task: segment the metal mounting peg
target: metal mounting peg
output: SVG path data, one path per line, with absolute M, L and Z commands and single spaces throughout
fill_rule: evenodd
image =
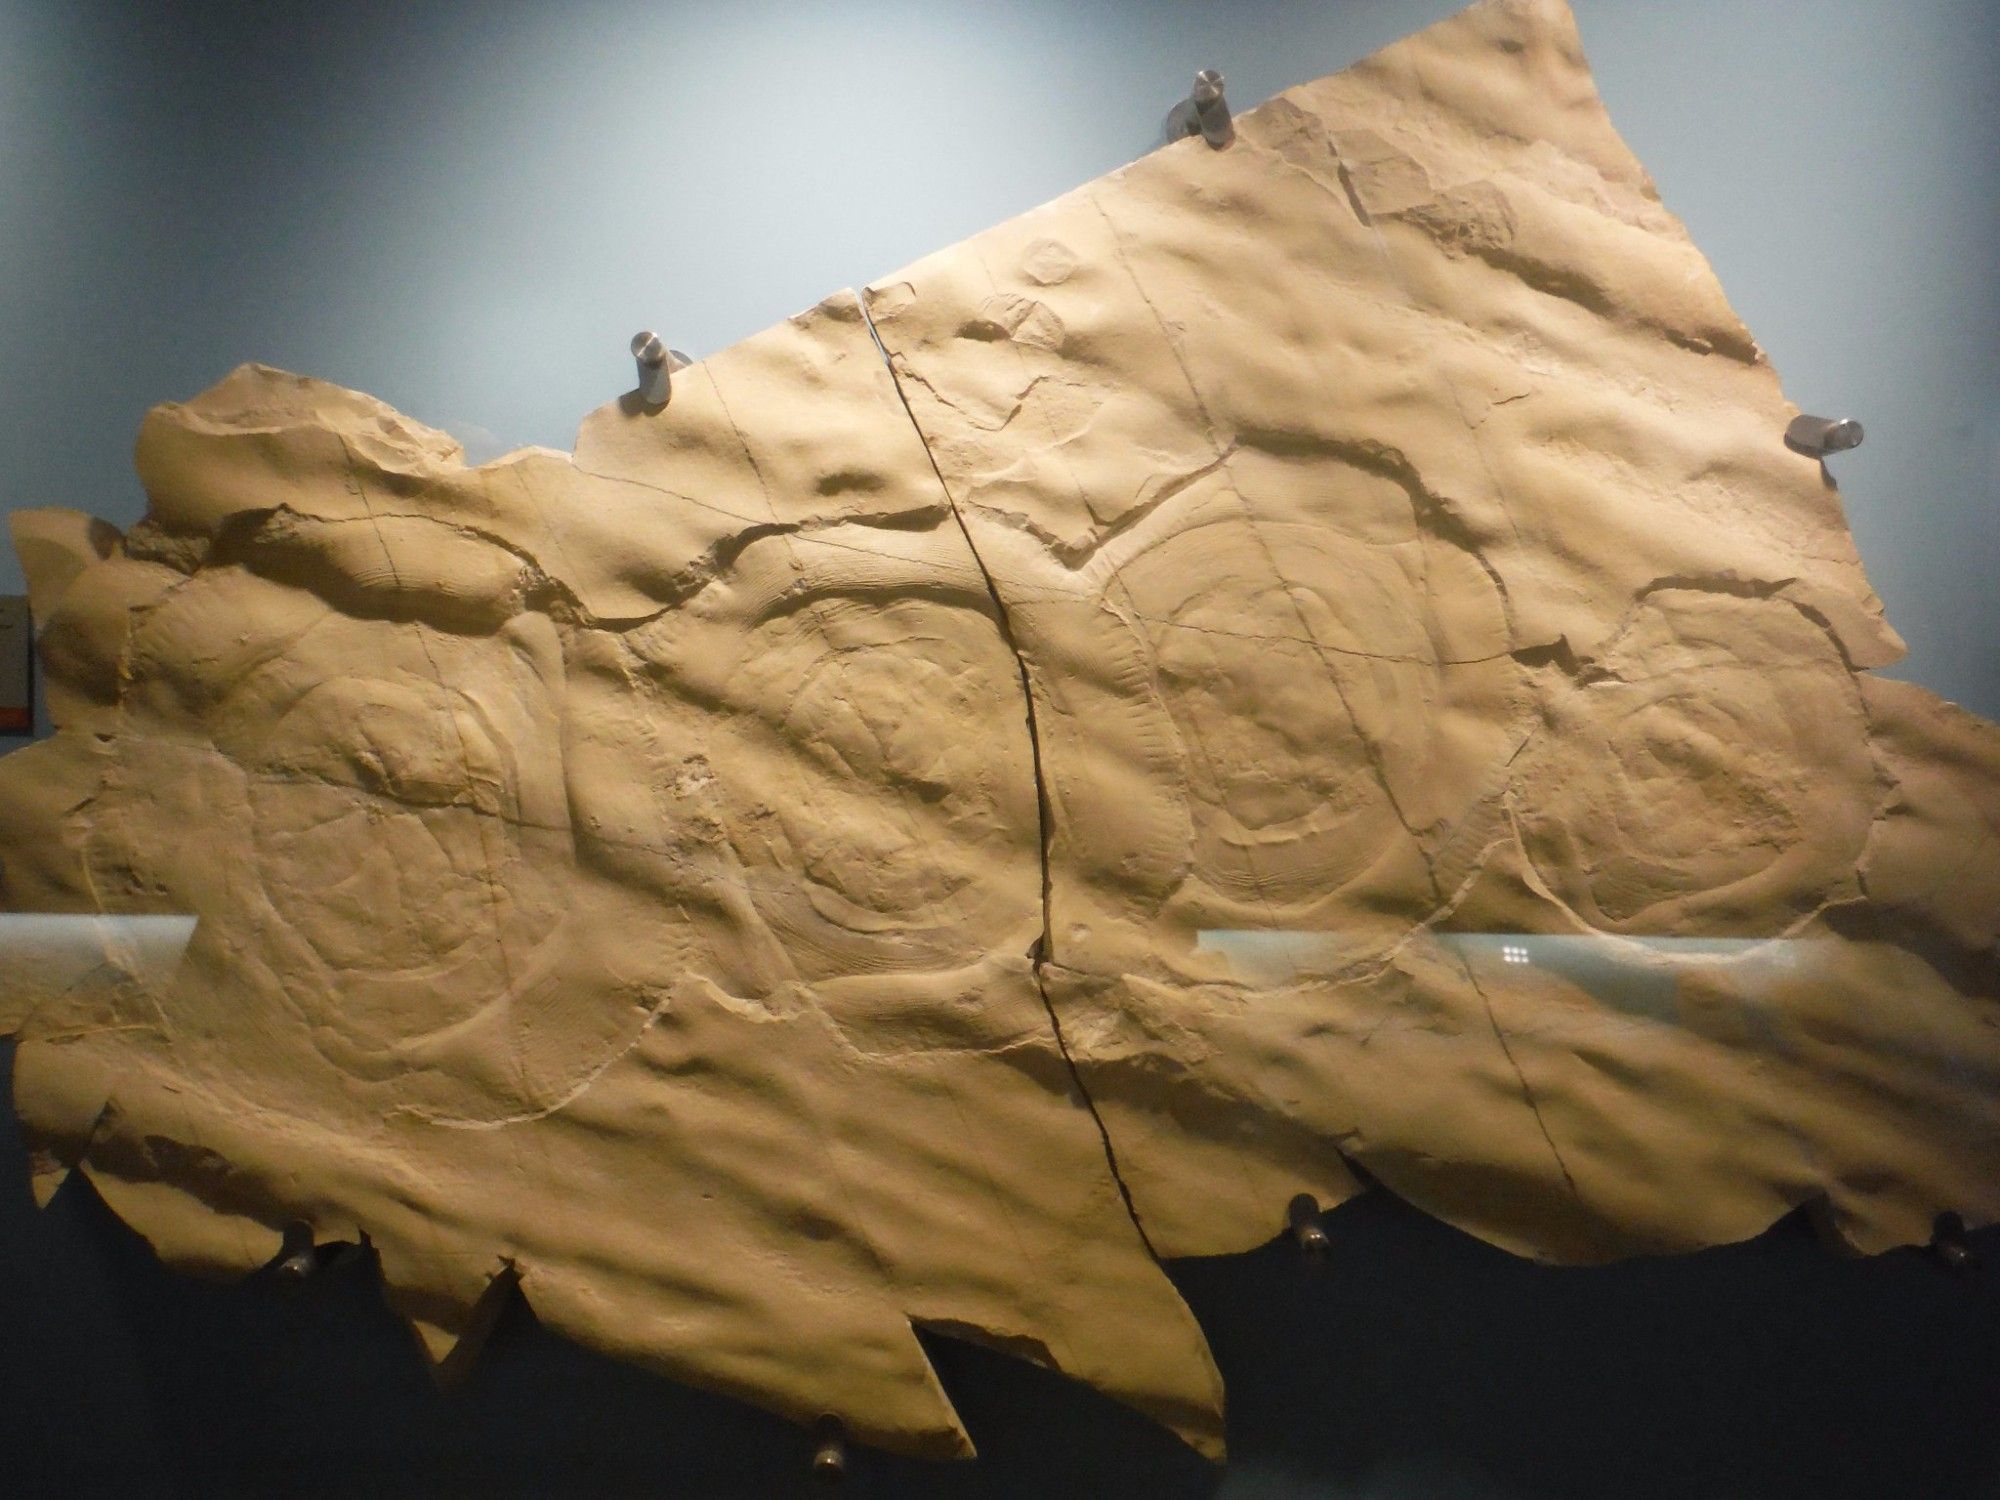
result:
M 1330 1248 L 1330 1240 L 1320 1220 L 1320 1208 L 1314 1196 L 1302 1193 L 1294 1197 L 1288 1206 L 1287 1215 L 1290 1231 L 1300 1251 L 1307 1259 L 1317 1262 L 1326 1256 Z
M 1946 1268 L 1955 1272 L 1968 1272 L 1979 1267 L 1979 1257 L 1969 1240 L 1962 1215 L 1949 1211 L 1938 1214 L 1934 1222 L 1930 1247 Z
M 815 1448 L 811 1463 L 812 1476 L 822 1484 L 838 1484 L 845 1478 L 848 1465 L 845 1426 L 837 1416 L 826 1414 L 817 1419 L 813 1429 Z
M 303 1223 L 293 1223 L 285 1229 L 278 1256 L 273 1265 L 273 1272 L 282 1285 L 299 1288 L 312 1278 L 318 1266 L 318 1256 L 311 1229 Z
M 1861 422 L 1851 418 L 1835 419 L 1802 414 L 1791 421 L 1784 434 L 1786 444 L 1795 451 L 1810 457 L 1821 458 L 1830 453 L 1854 448 L 1860 445 L 1864 435 Z
M 692 361 L 682 352 L 667 348 L 656 332 L 643 330 L 633 336 L 630 347 L 636 362 L 638 377 L 638 394 L 643 405 L 650 409 L 663 408 L 671 398 L 671 372 L 688 366 Z
M 1211 148 L 1219 149 L 1230 144 L 1234 138 L 1233 122 L 1224 94 L 1225 81 L 1222 73 L 1214 69 L 1203 69 L 1196 74 L 1190 96 L 1172 109 L 1166 120 L 1166 134 L 1170 141 L 1201 134 Z

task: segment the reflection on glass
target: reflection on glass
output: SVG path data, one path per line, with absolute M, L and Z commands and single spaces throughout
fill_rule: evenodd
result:
M 1431 933 L 1425 938 L 1460 958 L 1477 978 L 1530 968 L 1548 972 L 1579 987 L 1625 1013 L 1671 1020 L 1678 979 L 1689 970 L 1725 964 L 1740 978 L 1751 982 L 1796 972 L 1806 962 L 1805 943 L 1795 939 L 1654 937 L 1595 934 Z M 1197 950 L 1222 955 L 1233 977 L 1252 984 L 1279 985 L 1347 973 L 1370 956 L 1356 940 L 1335 932 L 1214 929 L 1199 932 Z
M 40 996 L 68 992 L 88 983 L 113 985 L 136 982 L 148 988 L 163 988 L 172 978 L 198 922 L 194 915 L 129 915 L 0 913 L 0 1000 L 18 992 Z

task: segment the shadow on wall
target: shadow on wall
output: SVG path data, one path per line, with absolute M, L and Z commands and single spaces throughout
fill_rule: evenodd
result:
M 2000 1479 L 2000 1232 L 1973 1236 L 1983 1265 L 1955 1274 L 1924 1250 L 1846 1261 L 1821 1248 L 1798 1216 L 1753 1242 L 1687 1257 L 1592 1269 L 1536 1267 L 1467 1238 L 1378 1190 L 1329 1215 L 1330 1253 L 1313 1266 L 1285 1238 L 1245 1256 L 1175 1263 L 1173 1275 L 1207 1331 L 1230 1389 L 1231 1470 L 1217 1473 L 1150 1424 L 1091 1392 L 1000 1355 L 941 1338 L 926 1342 L 984 1457 L 975 1465 L 936 1466 L 856 1452 L 845 1493 L 871 1497 L 1426 1497 L 1754 1497 L 1995 1499 Z M 745 1406 L 684 1389 L 565 1342 L 516 1302 L 461 1390 L 439 1394 L 361 1255 L 288 1295 L 267 1276 L 229 1287 L 176 1277 L 75 1176 L 37 1216 L 9 1108 L 0 1152 L 0 1449 L 17 1495 L 228 1497 L 646 1496 L 779 1497 L 823 1492 L 807 1479 L 808 1435 Z

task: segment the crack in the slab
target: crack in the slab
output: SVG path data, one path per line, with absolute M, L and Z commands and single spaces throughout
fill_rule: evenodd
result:
M 492 1131 L 545 1119 L 567 1108 L 596 1086 L 609 1070 L 641 1047 L 651 1030 L 672 1005 L 671 996 L 663 992 L 646 1012 L 630 1040 L 588 1071 L 550 1103 L 506 1114 L 480 1118 L 429 1110 L 415 1104 L 395 1103 L 384 1112 L 384 1118 L 408 1118 L 437 1128 L 468 1131 Z M 516 1080 L 523 1097 L 533 1092 L 525 1075 Z
M 1096 1102 L 1086 1086 L 1046 983 L 1045 968 L 1054 959 L 1052 939 L 1052 859 L 1053 817 L 1030 670 L 998 585 L 978 548 L 902 386 L 900 374 L 869 313 L 864 296 L 856 299 L 864 323 L 949 508 L 990 595 L 1000 636 L 1016 662 L 1023 698 L 1025 723 L 1036 790 L 1041 878 L 1042 932 L 1028 952 L 1031 975 L 1075 1095 L 1089 1115 L 1099 1135 L 1107 1168 L 1141 1244 L 1157 1263 L 1161 1258 L 1149 1237 L 1131 1191 L 1120 1169 L 1112 1137 Z
M 903 391 L 894 365 L 865 306 L 865 299 L 857 298 L 865 325 L 881 359 L 914 434 L 923 450 L 955 523 L 982 578 L 991 601 L 999 634 L 1015 661 L 1023 695 L 1024 719 L 1029 742 L 1031 767 L 1036 786 L 1041 887 L 1042 926 L 1039 947 L 1045 957 L 1052 947 L 1051 878 L 1050 844 L 1054 830 L 1033 691 L 1027 659 L 1012 628 L 1011 618 L 994 578 L 975 542 Z
M 1584 1202 L 1582 1193 L 1547 1123 L 1537 1096 L 1499 1021 L 1490 996 L 1480 981 L 1471 962 L 1461 955 L 1459 962 L 1462 971 L 1481 1001 L 1488 1021 L 1502 1054 L 1514 1074 L 1523 1098 L 1571 1195 L 1580 1203 Z
M 578 586 L 550 572 L 520 541 L 469 521 L 416 511 L 371 510 L 358 518 L 322 516 L 283 503 L 238 513 L 226 522 L 190 578 L 217 564 L 239 563 L 264 576 L 311 593 L 353 618 L 367 618 L 365 585 L 343 574 L 337 563 L 318 560 L 315 577 L 298 563 L 285 566 L 284 546 L 295 543 L 305 558 L 311 558 L 309 533 L 288 528 L 373 527 L 391 573 L 391 597 L 420 619 L 430 596 L 443 592 L 424 581 L 405 581 L 396 570 L 395 554 L 379 530 L 382 520 L 430 526 L 506 554 L 519 564 L 519 577 L 505 593 L 509 608 L 489 612 L 500 621 L 523 608 L 535 607 L 559 623 L 619 633 L 641 628 L 683 607 L 723 575 L 750 547 L 768 539 L 805 537 L 815 546 L 872 557 L 878 555 L 824 535 L 847 527 L 918 532 L 929 531 L 943 520 L 947 507 L 920 507 L 808 517 L 787 521 L 746 521 L 741 530 L 721 534 L 649 590 L 658 607 L 627 616 L 591 610 Z M 459 617 L 433 622 L 454 634 L 489 634 L 499 627 L 475 628 Z
M 1073 573 L 1085 567 L 1121 536 L 1132 531 L 1174 499 L 1187 492 L 1201 480 L 1223 469 L 1240 444 L 1234 440 L 1219 448 L 1214 458 L 1166 479 L 1156 491 L 1121 514 L 1075 538 L 1067 539 L 1026 513 L 973 502 L 967 503 L 997 524 L 1006 525 L 1036 539 L 1054 559 Z

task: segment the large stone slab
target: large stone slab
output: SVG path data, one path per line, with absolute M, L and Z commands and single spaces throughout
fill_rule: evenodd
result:
M 1780 440 L 1796 407 L 1596 99 L 1571 17 L 1558 2 L 1494 0 L 1241 118 L 1229 150 L 1186 141 L 873 285 L 864 300 L 1022 652 L 1033 687 L 1049 822 L 1048 988 L 1149 1237 L 1167 1255 L 1242 1250 L 1265 1236 L 1289 1192 L 1351 1193 L 1342 1157 L 1434 1212 L 1518 1251 L 1585 1260 L 1743 1238 L 1807 1200 L 1864 1249 L 1921 1239 L 1940 1206 L 2000 1207 L 1994 982 L 2000 735 L 1918 691 L 1857 675 L 1902 653 L 1863 577 L 1828 473 Z M 1919 778 L 1961 812 L 1914 826 L 1906 805 Z M 1888 900 L 1886 861 L 1927 887 Z
M 288 1223 L 376 1247 L 391 1298 L 443 1358 L 499 1276 L 570 1336 L 802 1419 L 834 1411 L 864 1440 L 939 1457 L 972 1451 L 912 1325 L 994 1342 L 1100 1386 L 1219 1453 L 1220 1389 L 1199 1330 L 1140 1238 L 1054 1033 L 1028 957 L 1041 925 L 1035 781 L 1019 673 L 980 573 L 850 294 L 681 373 L 665 412 L 606 408 L 585 422 L 575 456 L 529 451 L 468 470 L 451 442 L 352 392 L 248 367 L 193 402 L 154 411 L 138 448 L 152 508 L 130 537 L 62 511 L 19 517 L 60 734 L 0 762 L 6 906 L 25 913 L 0 1001 L 19 1042 L 16 1099 L 48 1192 L 73 1165 L 174 1264 L 231 1273 L 269 1261 Z M 153 924 L 104 922 L 96 912 L 192 915 L 183 959 Z
M 288 1225 L 375 1245 L 392 1299 L 441 1358 L 514 1286 L 565 1334 L 804 1420 L 831 1410 L 865 1440 L 920 1454 L 971 1451 L 912 1328 L 980 1339 L 1094 1384 L 1219 1456 L 1222 1394 L 1202 1337 L 1153 1257 L 1244 1250 L 1270 1238 L 1297 1192 L 1334 1202 L 1371 1178 L 1502 1246 L 1563 1261 L 1688 1248 L 1751 1235 L 1800 1204 L 1858 1250 L 1923 1240 L 1937 1211 L 2000 1218 L 2000 729 L 1872 671 L 1901 652 L 1861 572 L 1827 472 L 1780 440 L 1795 407 L 1597 102 L 1569 15 L 1556 0 L 1496 0 L 1241 118 L 1230 148 L 1190 140 L 682 371 L 664 412 L 615 403 L 586 419 L 574 455 L 532 449 L 469 468 L 452 442 L 357 394 L 257 366 L 147 418 L 138 452 L 150 512 L 129 535 L 67 511 L 15 515 L 58 735 L 0 761 L 0 1029 L 18 1035 L 16 1097 L 44 1195 L 78 1168 L 174 1264 L 234 1274 L 268 1261 Z

